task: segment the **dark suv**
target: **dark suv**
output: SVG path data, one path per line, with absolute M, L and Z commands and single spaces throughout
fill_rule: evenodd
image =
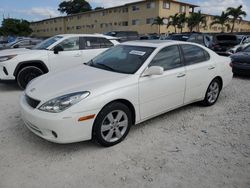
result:
M 229 56 L 230 55 L 227 51 L 231 48 L 239 44 L 239 41 L 236 35 L 230 34 L 218 34 L 213 37 L 213 41 L 211 49 L 217 53 L 217 54 L 225 56 Z

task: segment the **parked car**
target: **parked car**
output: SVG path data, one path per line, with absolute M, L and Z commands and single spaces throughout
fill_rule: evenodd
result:
M 232 34 L 216 34 L 213 39 L 213 43 L 211 49 L 217 53 L 217 54 L 225 56 L 229 56 L 231 54 L 227 52 L 229 51 L 228 50 L 235 46 L 239 44 L 239 41 L 236 35 Z
M 140 40 L 160 40 L 160 37 L 156 34 L 148 34 L 150 35 L 146 35 L 140 36 Z
M 191 35 L 190 33 L 184 33 L 186 34 L 182 33 L 184 34 L 172 34 L 165 38 L 165 40 L 169 40 L 182 41 L 187 41 Z
M 191 42 L 199 44 L 209 48 L 213 47 L 212 46 L 212 37 L 210 35 L 201 33 L 194 33 L 192 34 L 191 34 L 189 38 L 188 37 L 187 42 Z
M 38 39 L 19 39 L 13 42 L 9 43 L 8 43 L 4 46 L 0 47 L 0 50 L 8 49 L 19 48 L 31 48 L 38 44 L 42 42 L 42 40 Z
M 124 42 L 128 41 L 137 40 L 139 39 L 139 35 L 137 31 L 112 31 L 105 34 L 106 35 L 118 38 L 119 42 Z
M 43 138 L 52 142 L 61 143 L 69 143 L 87 140 L 94 139 L 103 146 L 112 146 L 122 141 L 127 135 L 132 124 L 136 124 L 174 109 L 194 102 L 201 101 L 204 105 L 209 106 L 215 104 L 219 96 L 221 90 L 229 84 L 232 79 L 232 69 L 230 66 L 230 58 L 220 56 L 207 48 L 197 44 L 191 43 L 172 41 L 158 41 L 136 41 L 124 43 L 116 46 L 106 51 L 93 59 L 87 64 L 65 71 L 47 74 L 40 77 L 31 82 L 22 96 L 20 101 L 22 117 L 27 127 L 34 133 Z
M 174 34 L 170 35 L 165 39 L 170 40 L 184 41 L 196 43 L 202 45 L 206 47 L 211 48 L 212 44 L 212 39 L 209 35 L 201 33 L 184 33 L 180 34 Z
M 70 68 L 88 61 L 99 54 L 111 47 L 119 43 L 116 40 L 116 38 L 102 35 L 95 35 L 73 34 L 69 34 L 67 35 L 59 35 L 48 39 L 39 44 L 32 49 L 18 49 L 4 50 L 0 51 L 0 80 L 15 80 L 21 88 L 25 88 L 28 83 L 33 79 L 41 75 L 49 72 L 53 70 L 58 70 L 63 69 Z
M 242 51 L 244 48 L 250 44 L 250 37 L 248 37 L 244 39 L 240 44 L 235 46 L 227 51 L 227 53 L 231 55 L 238 52 Z
M 231 55 L 233 71 L 234 74 L 239 75 L 250 76 L 250 44 L 248 44 L 242 51 L 237 53 L 233 55 Z

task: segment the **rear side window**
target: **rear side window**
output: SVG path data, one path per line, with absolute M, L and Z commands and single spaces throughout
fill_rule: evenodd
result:
M 85 49 L 96 49 L 105 48 L 109 48 L 113 46 L 114 46 L 112 42 L 111 42 L 107 39 L 106 38 L 94 37 L 85 37 L 83 40 L 83 44 L 84 42 L 83 47 Z
M 152 61 L 149 66 L 159 66 L 163 67 L 165 71 L 168 70 L 174 69 L 180 67 L 184 66 L 183 65 L 181 61 L 180 55 L 179 51 L 178 46 L 174 45 L 175 46 L 170 46 L 163 49 L 156 55 Z
M 210 59 L 209 53 L 205 51 L 205 50 L 200 47 L 193 45 L 183 44 L 185 45 L 181 45 L 181 47 L 183 51 L 183 53 L 185 60 L 186 65 L 190 65 L 206 61 Z

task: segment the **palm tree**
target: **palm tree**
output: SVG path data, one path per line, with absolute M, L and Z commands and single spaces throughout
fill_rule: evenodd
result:
M 226 11 L 228 15 L 232 17 L 232 22 L 233 24 L 231 30 L 231 34 L 234 31 L 236 20 L 239 20 L 239 24 L 242 20 L 244 16 L 245 18 L 247 15 L 247 13 L 246 12 L 242 10 L 242 5 L 238 6 L 240 7 L 235 8 L 231 7 L 227 8 L 227 11 Z
M 178 22 L 178 26 L 177 26 L 180 30 L 181 34 L 182 32 L 184 27 L 187 20 L 186 13 L 183 13 L 179 15 Z
M 154 19 L 154 23 L 153 21 L 152 25 L 158 25 L 158 31 L 159 37 L 161 33 L 160 34 L 160 29 L 163 24 L 164 26 L 164 19 L 166 18 L 162 18 L 158 16 Z
M 171 26 L 173 26 L 175 30 L 175 34 L 177 31 L 177 27 L 179 23 L 179 17 L 177 12 L 176 14 L 169 17 L 169 21 L 167 25 L 167 29 L 168 28 Z
M 228 27 L 227 28 L 228 31 L 230 28 L 230 24 L 228 23 L 229 21 L 229 15 L 223 11 L 220 16 L 215 16 L 213 17 L 213 21 L 211 22 L 210 27 L 212 27 L 212 26 L 217 24 L 221 25 L 221 31 L 224 32 L 224 26 Z
M 198 11 L 198 13 L 191 13 L 189 17 L 187 19 L 188 26 L 190 30 L 191 33 L 195 27 L 196 29 L 196 31 L 199 32 L 200 30 L 200 26 L 205 27 L 206 27 L 207 23 L 206 16 L 201 13 L 201 11 Z

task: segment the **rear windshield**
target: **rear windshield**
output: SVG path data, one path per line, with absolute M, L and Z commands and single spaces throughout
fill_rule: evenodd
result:
M 223 41 L 237 41 L 237 37 L 233 35 L 220 35 L 216 37 L 218 39 L 216 40 Z

